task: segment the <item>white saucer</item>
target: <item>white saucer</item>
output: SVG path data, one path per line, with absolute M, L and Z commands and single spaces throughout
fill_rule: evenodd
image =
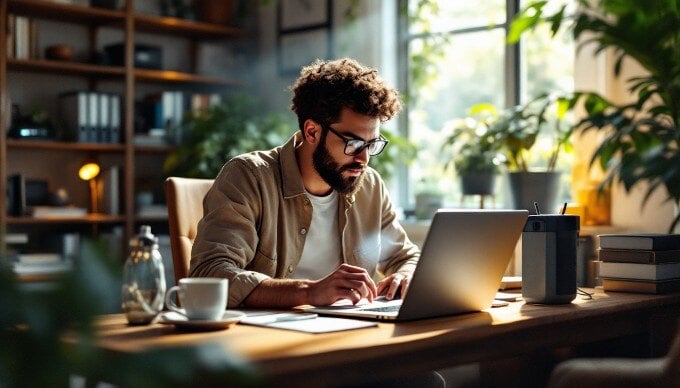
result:
M 245 317 L 245 313 L 238 311 L 226 310 L 221 320 L 190 320 L 185 316 L 176 312 L 171 311 L 162 313 L 158 323 L 165 324 L 170 324 L 174 325 L 178 328 L 194 330 L 216 330 L 225 329 L 239 322 L 243 318 Z

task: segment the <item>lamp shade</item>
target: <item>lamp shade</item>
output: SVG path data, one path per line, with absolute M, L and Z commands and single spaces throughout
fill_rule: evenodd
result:
M 84 181 L 88 181 L 98 176 L 100 172 L 100 166 L 96 162 L 90 161 L 86 161 L 80 168 L 78 172 L 78 176 Z

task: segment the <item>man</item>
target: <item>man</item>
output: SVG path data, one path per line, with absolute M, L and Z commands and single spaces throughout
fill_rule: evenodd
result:
M 376 171 L 368 167 L 369 157 L 378 155 L 387 145 L 387 140 L 380 135 L 380 124 L 396 115 L 401 109 L 398 93 L 386 85 L 375 69 L 365 67 L 350 58 L 326 62 L 317 61 L 303 69 L 293 88 L 292 110 L 297 114 L 300 131 L 284 145 L 275 149 L 241 155 L 226 163 L 204 200 L 204 212 L 192 250 L 190 276 L 226 277 L 230 282 L 228 307 L 288 307 L 305 304 L 328 305 L 345 298 L 355 304 L 362 299 L 372 300 L 379 294 L 391 299 L 405 294 L 419 255 L 419 250 L 408 238 L 397 220 L 384 183 Z M 379 273 L 385 277 L 376 284 L 373 279 Z

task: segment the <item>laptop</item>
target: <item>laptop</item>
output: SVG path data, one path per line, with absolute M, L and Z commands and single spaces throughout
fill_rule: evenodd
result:
M 528 216 L 528 210 L 462 210 L 440 209 L 435 214 L 422 249 L 420 258 L 405 298 L 389 301 L 380 297 L 372 303 L 352 305 L 345 302 L 323 307 L 306 307 L 305 311 L 326 315 L 393 321 L 413 320 L 479 311 L 490 307 Z

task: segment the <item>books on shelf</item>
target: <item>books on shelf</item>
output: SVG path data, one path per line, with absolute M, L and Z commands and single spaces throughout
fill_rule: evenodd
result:
M 5 243 L 8 244 L 27 244 L 29 241 L 28 234 L 26 233 L 6 233 L 5 236 Z
M 680 278 L 680 263 L 652 264 L 629 263 L 619 262 L 600 262 L 600 269 L 599 274 L 601 278 L 635 279 L 640 280 L 664 280 Z
M 87 215 L 87 209 L 74 206 L 33 206 L 30 210 L 30 216 L 37 218 L 60 217 L 82 217 Z
M 118 166 L 111 166 L 111 167 L 104 169 L 98 182 L 98 192 L 101 193 L 101 198 L 100 208 L 104 213 L 112 215 L 118 215 L 121 213 L 120 208 L 120 170 Z
M 162 218 L 168 217 L 167 206 L 163 204 L 152 204 L 150 205 L 139 206 L 137 212 L 137 216 L 141 217 Z
M 120 95 L 111 93 L 94 92 L 82 90 L 63 93 L 59 95 L 59 114 L 64 123 L 64 132 L 60 135 L 64 140 L 80 142 L 103 143 L 116 144 L 121 142 L 120 130 L 121 114 L 120 108 L 121 100 Z
M 680 234 L 604 234 L 599 235 L 600 243 L 600 248 L 605 249 L 626 249 L 649 250 L 680 250 Z
M 598 252 L 598 257 L 600 261 L 607 262 L 622 262 L 648 264 L 656 264 L 680 262 L 680 250 L 648 250 L 600 249 Z
M 13 271 L 18 275 L 42 275 L 61 274 L 70 271 L 73 267 L 72 261 L 63 259 L 62 255 L 55 253 L 23 253 L 16 255 L 15 260 L 12 264 Z
M 603 288 L 608 291 L 625 292 L 656 294 L 660 294 L 680 291 L 680 279 L 673 279 L 658 281 L 651 281 L 628 279 L 615 279 L 603 278 Z

